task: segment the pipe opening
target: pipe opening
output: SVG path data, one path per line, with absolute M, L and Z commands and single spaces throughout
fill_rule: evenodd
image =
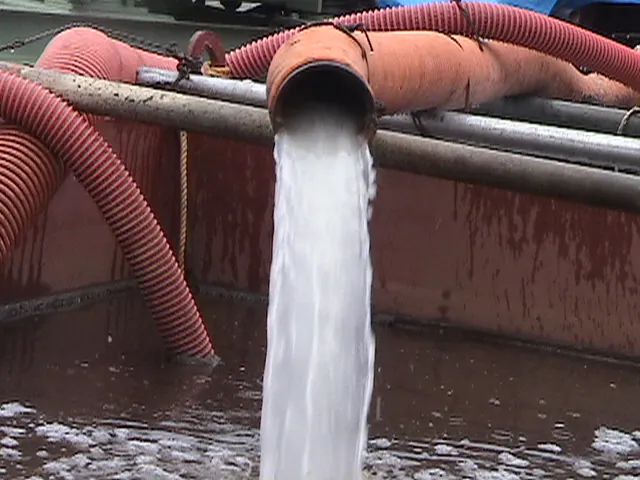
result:
M 270 111 L 272 122 L 275 132 L 291 121 L 302 111 L 316 105 L 320 105 L 341 111 L 353 119 L 358 131 L 364 133 L 367 138 L 374 134 L 376 123 L 376 112 L 373 94 L 367 82 L 361 75 L 345 65 L 331 61 L 317 61 L 300 67 L 292 72 L 282 83 L 278 91 L 269 92 L 269 96 L 273 96 Z

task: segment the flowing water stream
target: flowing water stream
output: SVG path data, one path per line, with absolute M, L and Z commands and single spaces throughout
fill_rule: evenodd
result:
M 372 160 L 367 144 L 360 139 L 350 119 L 328 109 L 316 108 L 304 113 L 275 137 L 275 153 L 277 172 L 274 218 L 275 224 L 268 318 L 268 344 L 264 382 L 261 428 L 261 480 L 354 480 L 362 476 L 362 459 L 367 437 L 366 421 L 373 383 L 374 343 L 371 327 L 370 300 L 372 272 L 369 251 L 368 215 L 374 188 Z

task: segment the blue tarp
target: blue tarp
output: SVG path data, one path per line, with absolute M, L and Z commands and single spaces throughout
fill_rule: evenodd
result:
M 591 3 L 596 3 L 592 0 L 503 0 L 499 1 L 494 1 L 491 3 L 499 3 L 529 9 L 547 15 L 555 13 L 559 11 L 570 11 Z M 407 5 L 412 5 L 428 3 L 435 3 L 443 0 L 378 0 L 381 7 L 385 7 Z M 599 0 L 603 3 L 617 3 L 640 4 L 640 0 Z M 474 1 L 486 1 L 484 0 L 471 0 Z

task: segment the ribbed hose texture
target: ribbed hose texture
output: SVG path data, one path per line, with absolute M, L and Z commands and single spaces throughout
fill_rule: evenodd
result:
M 56 161 L 43 144 L 15 126 L 0 124 L 0 267 L 5 262 L 22 236 L 27 232 L 39 215 L 46 207 L 58 188 L 64 176 L 64 170 L 60 162 Z
M 101 32 L 90 28 L 80 27 L 67 30 L 55 36 L 49 43 L 35 65 L 36 67 L 60 72 L 87 76 L 100 79 L 131 83 L 135 83 L 138 69 L 143 66 L 170 70 L 176 70 L 176 60 L 147 52 L 137 49 L 125 43 L 114 40 Z M 86 115 L 93 124 L 98 120 L 97 116 Z
M 174 59 L 143 51 L 120 41 L 114 40 L 101 32 L 90 28 L 79 27 L 67 30 L 55 36 L 49 43 L 36 63 L 36 67 L 98 78 L 131 83 L 135 82 L 138 68 L 143 66 L 174 70 L 178 62 Z
M 334 18 L 333 22 L 348 25 L 360 24 L 369 31 L 430 30 L 443 33 L 470 36 L 476 34 L 480 37 L 499 41 L 529 48 L 591 70 L 640 91 L 640 54 L 630 48 L 571 24 L 532 11 L 506 5 L 474 2 L 462 2 L 461 7 L 466 9 L 473 24 L 467 19 L 458 5 L 452 1 L 390 8 L 350 14 Z M 271 60 L 280 46 L 295 34 L 299 29 L 290 29 L 254 41 L 227 54 L 226 63 L 235 78 L 260 78 L 267 72 Z M 427 56 L 429 52 L 419 52 Z
M 29 140 L 36 147 L 42 141 L 55 158 L 70 170 L 91 196 L 103 214 L 134 274 L 169 353 L 174 356 L 215 361 L 213 346 L 195 302 L 161 228 L 134 180 L 119 159 L 100 135 L 85 118 L 60 99 L 42 87 L 10 74 L 2 74 L 0 78 L 0 118 L 19 126 L 34 137 Z M 175 69 L 175 60 L 147 53 L 111 39 L 100 32 L 85 28 L 76 28 L 61 33 L 52 40 L 37 63 L 37 67 L 119 81 L 134 82 L 138 68 L 142 66 L 170 69 Z M 20 201 L 26 204 L 36 204 L 32 197 L 43 194 L 25 188 L 20 191 Z M 11 229 L 22 228 L 25 223 L 19 214 L 6 221 Z M 10 247 L 9 241 L 15 242 L 15 234 L 8 234 L 1 239 Z M 55 192 L 62 178 L 56 178 Z
M 135 275 L 168 349 L 173 354 L 185 354 L 202 358 L 213 357 L 213 349 L 194 301 L 167 242 L 150 208 L 133 179 L 107 143 L 88 121 L 63 101 L 39 85 L 12 74 L 0 73 L 0 118 L 19 126 L 44 143 L 52 154 L 63 162 L 94 200 L 106 219 Z

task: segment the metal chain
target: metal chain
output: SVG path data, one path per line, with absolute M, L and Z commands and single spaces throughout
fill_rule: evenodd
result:
M 203 63 L 202 59 L 197 59 L 190 57 L 179 50 L 175 42 L 165 45 L 145 39 L 136 35 L 103 27 L 92 23 L 84 22 L 74 22 L 59 27 L 47 30 L 22 39 L 18 39 L 6 44 L 0 46 L 0 52 L 8 51 L 12 51 L 45 38 L 56 35 L 66 30 L 73 28 L 89 28 L 97 30 L 114 39 L 128 44 L 132 46 L 148 52 L 171 57 L 179 61 L 177 69 L 182 75 L 186 76 L 190 73 L 200 72 Z

